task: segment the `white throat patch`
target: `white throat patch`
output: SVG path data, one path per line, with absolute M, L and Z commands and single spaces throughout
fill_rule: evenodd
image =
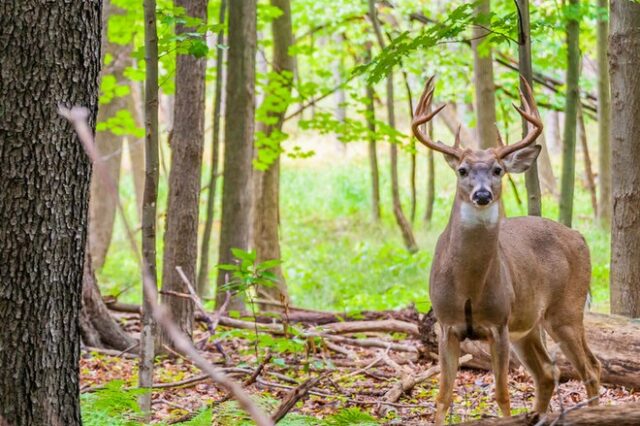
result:
M 480 208 L 476 207 L 471 203 L 466 201 L 461 203 L 460 212 L 460 220 L 463 225 L 468 227 L 483 226 L 489 226 L 497 224 L 499 219 L 499 205 L 496 201 L 486 208 Z

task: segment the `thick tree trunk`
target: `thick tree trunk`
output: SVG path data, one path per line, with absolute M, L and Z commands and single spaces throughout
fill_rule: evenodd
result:
M 381 217 L 380 204 L 380 195 L 379 172 L 377 153 L 375 114 L 375 93 L 373 85 L 366 83 L 366 95 L 367 103 L 365 115 L 368 131 L 368 149 L 370 169 L 371 184 L 372 216 L 374 221 L 379 222 Z M 370 44 L 366 52 L 366 62 L 371 61 L 372 55 Z
M 141 228 L 142 232 L 142 253 L 143 269 L 142 274 L 143 290 L 143 305 L 141 323 L 139 373 L 139 387 L 149 389 L 153 384 L 153 368 L 155 353 L 155 341 L 157 333 L 157 325 L 153 317 L 151 309 L 157 298 L 156 229 L 156 223 L 159 171 L 158 120 L 158 43 L 156 23 L 156 0 L 144 0 L 143 5 L 144 9 L 145 63 L 146 61 L 144 112 L 145 126 L 145 175 L 142 206 Z M 140 396 L 140 403 L 141 409 L 149 418 L 151 407 L 151 391 Z
M 401 231 L 404 243 L 408 250 L 413 253 L 418 251 L 418 247 L 410 223 L 406 218 L 402 209 L 399 191 L 397 145 L 392 142 L 390 148 L 391 182 L 393 211 L 397 223 Z M 388 121 L 389 126 L 395 128 L 394 92 L 393 77 L 393 72 L 389 72 L 386 79 L 386 86 Z M 384 50 L 385 42 L 379 25 L 374 0 L 369 0 L 369 15 L 373 25 L 380 48 Z
M 611 258 L 611 309 L 613 313 L 634 317 L 640 317 L 640 129 L 640 70 L 640 4 L 625 0 L 612 0 L 611 5 L 610 65 L 612 110 L 611 140 L 613 151 L 611 168 L 612 172 L 612 194 L 613 202 Z
M 79 374 L 80 335 L 79 326 L 89 198 L 90 165 L 71 125 L 57 113 L 57 104 L 87 106 L 90 110 L 90 124 L 94 127 L 98 103 L 98 82 L 100 63 L 101 1 L 36 3 L 12 0 L 0 2 L 0 148 L 0 227 L 0 323 L 0 422 L 11 426 L 32 425 L 80 425 Z
M 518 36 L 519 46 L 519 67 L 520 75 L 524 77 L 532 88 L 533 84 L 533 75 L 531 53 L 529 0 L 516 0 L 517 10 L 518 8 L 519 26 Z M 527 197 L 528 215 L 537 216 L 541 216 L 541 194 L 537 161 L 534 161 L 530 168 L 525 173 L 525 181 L 527 192 Z M 523 138 L 528 132 L 528 123 L 523 117 L 522 122 L 522 128 Z M 520 85 L 520 89 L 522 93 L 527 93 L 521 80 Z
M 611 100 L 609 70 L 607 62 L 608 28 L 609 21 L 606 16 L 599 15 L 597 26 L 597 38 L 598 90 L 598 129 L 599 151 L 599 169 L 598 167 L 599 200 L 598 211 L 600 224 L 606 229 L 610 229 L 612 212 L 611 193 L 611 145 L 610 141 L 611 121 Z M 598 7 L 602 9 L 607 9 L 609 1 L 605 0 L 598 0 Z
M 640 388 L 640 359 L 637 354 L 640 350 L 640 325 L 621 316 L 586 313 L 584 321 L 587 341 L 590 348 L 602 364 L 601 383 L 625 386 L 632 388 Z M 462 344 L 462 352 L 472 354 L 474 359 L 463 365 L 484 370 L 491 370 L 490 351 L 486 343 L 466 340 Z M 427 350 L 431 352 L 437 352 L 437 345 L 434 347 L 439 331 L 432 313 L 428 313 L 420 325 L 420 335 L 422 341 L 426 343 Z M 556 363 L 560 370 L 561 380 L 575 379 L 579 381 L 579 376 L 556 344 L 549 337 L 547 345 L 550 354 L 556 354 Z M 514 354 L 511 358 L 514 366 L 519 365 L 517 358 Z
M 272 150 L 276 160 L 264 171 L 257 172 L 255 177 L 256 189 L 256 214 L 253 220 L 253 237 L 258 262 L 281 258 L 279 235 L 279 201 L 280 179 L 280 148 L 279 141 L 277 146 L 261 146 L 260 150 Z M 279 107 L 274 111 L 268 111 L 267 114 L 274 124 L 270 125 L 259 123 L 261 131 L 273 141 L 280 140 L 284 119 L 289 103 L 289 99 L 293 84 L 294 58 L 289 55 L 289 49 L 293 44 L 290 0 L 271 0 L 271 5 L 281 10 L 282 14 L 272 22 L 273 48 L 272 72 L 280 74 L 278 78 L 269 82 L 269 86 L 280 85 L 280 90 L 269 93 L 270 105 L 278 97 L 276 103 Z M 259 289 L 260 293 L 275 301 L 288 302 L 288 293 L 282 269 L 279 265 L 270 269 L 278 281 L 271 286 Z
M 486 42 L 486 37 L 488 30 L 477 25 L 473 27 L 471 44 L 473 52 L 474 63 L 475 106 L 477 117 L 477 138 L 480 149 L 492 148 L 497 146 L 496 111 L 495 110 L 495 89 L 493 73 L 491 45 Z M 475 7 L 475 13 L 478 23 L 485 27 L 489 27 L 490 0 L 480 0 Z
M 575 170 L 575 158 L 577 111 L 577 104 L 579 100 L 579 77 L 580 69 L 579 34 L 579 21 L 567 17 L 566 31 L 567 37 L 568 65 L 566 75 L 567 87 L 566 94 L 563 151 L 563 159 L 559 215 L 559 221 L 570 228 L 572 224 Z M 578 7 L 580 0 L 569 0 L 569 6 Z
M 106 195 L 108 191 L 103 180 L 94 176 L 91 182 L 89 233 L 92 264 L 92 269 L 100 269 L 104 263 L 112 237 L 116 211 L 116 202 Z M 109 55 L 112 59 L 108 66 L 103 67 L 102 77 L 113 76 L 117 85 L 127 85 L 124 72 L 131 54 L 131 45 L 122 45 L 110 42 L 107 37 L 109 16 L 122 14 L 124 12 L 108 0 L 103 4 L 102 21 L 102 56 Z M 119 181 L 122 152 L 123 138 L 107 130 L 96 132 L 95 143 L 99 153 L 104 158 L 103 163 L 111 180 L 118 186 Z M 114 96 L 107 103 L 100 106 L 98 113 L 98 123 L 103 123 L 115 116 L 117 112 L 127 108 L 127 96 L 118 96 L 114 94 L 108 94 Z
M 222 100 L 222 91 L 224 60 L 225 49 L 221 47 L 224 43 L 224 30 L 220 30 L 217 35 L 216 44 L 216 75 L 213 114 L 212 148 L 207 203 L 205 221 L 205 225 L 202 238 L 200 254 L 200 263 L 197 281 L 197 293 L 202 297 L 206 296 L 209 292 L 209 282 L 208 278 L 209 270 L 209 251 L 213 226 L 214 209 L 219 163 L 220 131 L 220 124 Z M 224 24 L 226 18 L 227 0 L 221 0 L 219 16 L 219 23 Z
M 485 418 L 480 420 L 462 423 L 460 425 L 472 426 L 476 425 L 489 426 L 529 426 L 533 424 L 541 426 L 568 426 L 572 425 L 593 426 L 635 426 L 640 424 L 640 403 L 632 403 L 610 406 L 588 407 L 580 408 L 573 410 L 570 406 L 565 413 L 549 413 L 544 417 L 534 418 L 529 414 L 520 415 L 512 417 L 494 418 L 489 419 Z
M 222 210 L 219 252 L 219 263 L 226 264 L 235 262 L 230 249 L 235 248 L 246 250 L 249 248 L 252 223 L 252 170 L 255 100 L 256 4 L 256 0 L 230 1 L 229 15 L 228 68 L 226 88 L 225 138 Z M 224 301 L 224 287 L 232 278 L 227 270 L 218 272 L 217 287 L 217 302 L 220 306 Z M 233 298 L 228 307 L 232 310 L 242 310 L 244 306 L 243 295 L 239 295 Z
M 164 245 L 162 287 L 163 291 L 172 291 L 189 294 L 189 289 L 176 268 L 181 268 L 189 283 L 195 287 L 196 276 L 200 188 L 204 135 L 206 57 L 197 57 L 186 54 L 178 54 L 176 60 L 174 124 L 171 142 L 171 166 L 169 178 L 169 188 Z M 188 336 L 192 335 L 194 306 L 192 299 L 164 295 L 163 301 L 180 330 Z M 207 0 L 176 0 L 176 6 L 183 7 L 188 16 L 207 22 Z M 176 27 L 176 34 L 196 31 L 179 23 Z M 169 342 L 168 336 L 164 337 Z
M 113 349 L 122 351 L 128 348 L 133 348 L 135 341 L 132 337 L 125 333 L 112 316 L 103 300 L 99 289 L 97 283 L 91 260 L 90 247 L 87 247 L 84 265 L 84 274 L 82 294 L 82 304 L 80 328 L 83 343 L 87 346 L 102 348 Z

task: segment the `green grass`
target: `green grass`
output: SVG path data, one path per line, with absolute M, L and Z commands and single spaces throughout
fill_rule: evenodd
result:
M 326 310 L 392 309 L 415 303 L 420 311 L 428 310 L 428 274 L 437 237 L 447 222 L 455 188 L 455 177 L 440 156 L 436 156 L 437 173 L 436 194 L 433 223 L 428 227 L 422 220 L 425 201 L 425 160 L 423 151 L 418 158 L 418 208 L 414 228 L 420 251 L 413 255 L 406 251 L 391 211 L 390 188 L 386 151 L 380 148 L 381 163 L 382 221 L 376 224 L 372 219 L 368 162 L 363 155 L 348 156 L 337 153 L 329 160 L 325 156 L 302 160 L 285 160 L 282 168 L 281 191 L 281 233 L 283 266 L 293 303 L 298 306 Z M 583 233 L 591 249 L 593 270 L 592 289 L 594 310 L 608 312 L 609 248 L 609 235 L 595 224 L 587 192 L 577 179 L 574 206 L 574 227 Z M 140 302 L 140 278 L 134 257 L 124 237 L 122 225 L 119 220 L 106 264 L 98 274 L 104 294 L 116 294 L 125 290 L 120 299 L 131 302 Z M 138 227 L 130 176 L 124 174 L 121 189 L 121 194 L 131 221 Z M 406 215 L 409 207 L 408 156 L 403 152 L 400 165 L 401 195 Z M 505 181 L 504 194 L 505 208 L 509 216 L 526 215 L 526 206 L 519 206 L 509 185 Z M 545 196 L 543 202 L 543 215 L 557 220 L 558 204 L 551 196 Z M 166 177 L 161 180 L 158 229 L 164 231 L 163 211 L 166 205 Z M 218 204 L 211 253 L 210 265 L 217 263 L 217 239 L 220 213 Z M 521 198 L 526 199 L 523 176 L 514 176 Z M 162 259 L 162 232 L 158 234 L 158 261 Z M 201 199 L 201 223 L 204 217 L 205 197 Z M 211 282 L 215 281 L 215 268 L 210 271 Z

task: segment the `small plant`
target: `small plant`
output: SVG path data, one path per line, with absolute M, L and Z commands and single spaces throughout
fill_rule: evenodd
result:
M 146 391 L 142 389 L 126 389 L 123 387 L 125 382 L 121 380 L 116 380 L 107 383 L 103 388 L 95 392 L 81 395 L 81 403 L 83 424 L 87 426 L 132 426 L 142 424 L 135 419 L 140 412 L 137 399 L 138 396 Z
M 275 274 L 269 270 L 281 264 L 281 260 L 277 259 L 268 260 L 259 263 L 256 261 L 257 256 L 255 251 L 247 251 L 237 248 L 231 248 L 232 254 L 237 259 L 237 263 L 225 264 L 220 264 L 216 267 L 220 270 L 230 272 L 231 279 L 226 282 L 222 288 L 229 291 L 240 293 L 259 286 L 266 287 L 270 287 L 276 284 L 278 280 Z

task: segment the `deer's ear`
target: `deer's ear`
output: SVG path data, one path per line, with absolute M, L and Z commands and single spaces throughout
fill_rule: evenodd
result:
M 447 163 L 454 171 L 457 170 L 458 166 L 460 162 L 459 159 L 454 156 L 446 154 L 444 154 L 444 157 Z
M 538 156 L 541 150 L 541 145 L 534 145 L 514 152 L 504 157 L 503 162 L 508 173 L 520 173 L 526 171 L 531 166 Z

